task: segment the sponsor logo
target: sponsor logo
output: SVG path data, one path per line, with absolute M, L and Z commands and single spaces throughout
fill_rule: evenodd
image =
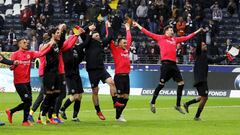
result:
M 209 96 L 214 97 L 228 97 L 230 93 L 229 91 L 225 90 L 209 90 L 211 91 L 206 91 L 206 94 L 207 92 Z M 177 95 L 177 91 L 175 90 L 169 90 L 163 89 L 165 90 L 161 90 L 159 93 L 159 95 L 171 96 L 175 96 Z M 185 90 L 187 91 L 183 91 L 182 95 L 189 96 L 198 96 L 198 92 L 195 90 Z M 154 89 L 143 89 L 141 95 L 152 95 L 154 93 Z

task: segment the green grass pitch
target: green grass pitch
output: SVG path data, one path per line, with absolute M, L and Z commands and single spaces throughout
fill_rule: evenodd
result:
M 197 105 L 190 106 L 190 113 L 183 115 L 173 109 L 176 101 L 176 97 L 160 96 L 157 101 L 157 113 L 155 114 L 151 113 L 149 107 L 149 102 L 152 96 L 131 96 L 128 104 L 123 114 L 127 121 L 126 123 L 120 123 L 115 121 L 115 111 L 112 104 L 111 97 L 106 95 L 100 95 L 100 103 L 103 113 L 106 117 L 106 121 L 99 120 L 95 113 L 95 111 L 91 99 L 91 95 L 85 94 L 83 96 L 79 117 L 81 122 L 77 123 L 71 122 L 72 110 L 72 106 L 69 107 L 67 111 L 68 120 L 65 120 L 63 124 L 55 125 L 39 125 L 34 123 L 32 127 L 21 127 L 22 115 L 22 111 L 14 114 L 13 119 L 13 124 L 9 124 L 4 109 L 15 106 L 20 103 L 20 99 L 16 93 L 0 93 L 0 121 L 4 121 L 6 125 L 0 127 L 0 135 L 69 135 L 142 135 L 240 135 L 240 98 L 217 98 L 210 97 L 202 114 L 202 121 L 194 121 L 193 118 L 197 109 Z M 194 97 L 182 97 L 182 103 L 186 101 Z M 37 93 L 33 93 L 33 99 L 36 99 Z M 38 112 L 34 116 L 35 120 L 37 118 Z

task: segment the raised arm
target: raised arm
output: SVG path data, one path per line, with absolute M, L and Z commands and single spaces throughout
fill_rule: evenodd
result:
M 74 35 L 70 36 L 64 43 L 61 49 L 62 52 L 64 52 L 70 49 L 75 45 L 77 40 L 78 40 L 78 36 L 83 33 L 85 32 L 82 28 L 78 27 L 76 28 L 75 26 L 76 30 L 73 30 L 77 32 L 74 32 Z
M 32 58 L 36 58 L 41 57 L 45 55 L 51 50 L 52 46 L 54 43 L 55 42 L 51 41 L 46 44 L 44 44 L 40 47 L 40 51 L 33 51 L 31 52 Z
M 104 37 L 102 41 L 103 45 L 103 46 L 107 46 L 111 41 L 113 38 L 113 32 L 110 22 L 106 21 L 106 37 Z
M 199 28 L 198 30 L 192 33 L 187 36 L 177 37 L 175 39 L 176 43 L 180 43 L 188 40 L 192 38 L 197 34 L 202 31 L 203 31 L 203 28 Z
M 126 34 L 127 46 L 126 45 L 127 50 L 130 50 L 130 47 L 132 43 L 132 38 L 130 28 L 130 26 L 127 22 L 125 25 L 126 30 Z
M 136 22 L 134 20 L 133 25 L 133 26 L 138 28 L 146 35 L 150 37 L 155 40 L 160 40 L 162 37 L 162 35 L 155 34 L 147 30 L 140 25 Z

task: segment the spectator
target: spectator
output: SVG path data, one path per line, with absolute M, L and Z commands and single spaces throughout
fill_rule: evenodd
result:
M 147 7 L 145 2 L 143 0 L 140 5 L 138 7 L 136 11 L 136 16 L 137 14 L 139 24 L 146 27 L 147 25 L 146 26 L 146 21 L 145 21 L 148 14 L 147 15 L 148 11 L 148 7 Z
M 228 52 L 232 47 L 233 46 L 230 39 L 227 39 L 224 47 L 222 53 L 223 55 L 227 53 L 225 52 Z M 231 60 L 230 62 L 227 58 L 225 63 L 228 64 L 232 63 L 231 62 Z
M 24 9 L 22 10 L 21 11 L 20 16 L 20 20 L 23 26 L 23 28 L 25 31 L 27 27 L 28 29 L 31 25 L 31 20 L 32 12 L 30 8 L 26 5 Z
M 177 56 L 177 61 L 175 61 L 179 64 L 183 64 L 183 49 L 180 43 L 178 43 L 177 46 L 177 51 L 176 49 L 177 54 L 176 52 Z
M 100 9 L 100 13 L 103 18 L 104 22 L 105 21 L 108 19 L 108 15 L 110 15 L 112 11 L 112 10 L 109 5 L 109 2 L 105 0 L 102 0 L 102 3 Z
M 54 8 L 53 5 L 48 1 L 50 0 L 45 0 L 45 2 L 43 8 L 43 13 L 42 11 L 43 14 L 46 18 L 46 23 L 48 24 L 52 21 L 52 17 L 54 12 Z
M 39 49 L 39 45 L 38 47 L 39 44 L 37 40 L 36 36 L 32 36 L 32 40 L 30 42 L 30 50 L 34 51 L 38 51 Z
M 32 13 L 35 19 L 35 20 L 39 19 L 40 15 L 42 12 L 42 6 L 40 4 L 39 0 L 35 0 L 35 4 L 32 5 L 31 8 Z
M 230 0 L 230 1 L 227 7 L 228 12 L 230 15 L 231 16 L 236 12 L 237 8 L 237 6 L 234 0 Z
M 89 22 L 96 21 L 98 16 L 100 12 L 100 10 L 98 6 L 97 6 L 95 2 L 92 2 L 88 8 L 86 14 L 86 20 L 91 21 Z
M 148 46 L 147 46 L 145 41 L 142 41 L 140 44 L 139 49 L 138 47 L 137 53 L 140 59 L 140 63 L 147 63 L 147 56 L 149 52 L 148 51 Z
M 13 43 L 13 39 L 16 39 L 16 35 L 14 30 L 15 29 L 11 28 L 8 34 L 7 41 L 8 42 L 11 44 Z
M 185 35 L 186 23 L 187 22 L 182 19 L 184 18 L 180 16 L 178 19 L 178 21 L 176 25 L 177 33 L 178 36 L 182 36 Z
M 163 16 L 161 16 L 159 17 L 158 28 L 158 32 L 156 33 L 160 34 L 163 34 L 164 27 L 166 26 L 166 22 Z
M 157 25 L 158 13 L 156 9 L 154 4 L 151 3 L 149 6 L 151 7 L 149 8 L 147 18 L 148 16 L 148 26 L 150 31 L 154 33 L 158 32 L 157 31 Z
M 195 26 L 193 20 L 192 21 L 191 16 L 189 16 L 187 17 L 186 26 L 186 31 L 185 29 L 186 32 L 184 33 L 189 34 L 193 32 L 194 32 L 195 28 Z
M 18 50 L 19 48 L 17 44 L 17 40 L 15 39 L 13 39 L 13 42 L 10 49 L 10 52 L 14 52 Z
M 222 19 L 222 11 L 219 7 L 217 3 L 214 7 L 213 5 L 212 12 L 212 20 L 214 21 L 218 21 L 219 23 Z
M 196 7 L 194 11 L 194 19 L 192 20 L 195 20 L 196 28 L 196 29 L 202 27 L 203 23 L 204 16 L 204 12 L 201 6 L 199 5 L 201 4 L 196 4 Z
M 84 1 L 83 3 L 83 0 L 79 0 L 75 5 L 74 3 L 73 10 L 74 8 L 74 13 L 77 14 L 77 18 L 80 18 L 81 15 L 83 19 L 87 10 L 87 6 Z
M 5 23 L 3 16 L 0 15 L 0 35 L 1 33 L 2 28 L 3 30 L 4 21 Z
M 213 42 L 211 41 L 215 40 L 215 37 L 218 32 L 218 28 L 217 27 L 212 20 L 209 20 L 207 25 L 205 27 L 206 31 L 205 35 L 206 33 L 206 44 L 208 45 L 212 45 Z

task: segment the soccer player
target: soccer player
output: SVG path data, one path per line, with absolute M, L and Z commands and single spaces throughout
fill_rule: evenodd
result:
M 101 111 L 99 104 L 99 100 L 98 93 L 99 89 L 98 85 L 100 81 L 100 79 L 103 83 L 107 83 L 110 87 L 110 93 L 112 97 L 113 103 L 115 107 L 123 106 L 123 104 L 122 104 L 117 101 L 117 97 L 116 88 L 112 78 L 108 72 L 106 70 L 104 66 L 104 47 L 105 47 L 109 44 L 112 39 L 113 34 L 112 31 L 110 24 L 111 23 L 108 23 L 109 31 L 109 33 L 107 37 L 104 37 L 101 41 L 100 35 L 98 32 L 94 31 L 92 34 L 92 36 L 90 42 L 86 46 L 85 53 L 86 51 L 86 69 L 88 73 L 90 82 L 91 83 L 92 93 L 92 98 L 96 111 L 96 113 L 101 120 L 105 120 L 105 118 Z
M 14 84 L 17 92 L 21 99 L 23 103 L 20 104 L 14 108 L 10 109 L 7 109 L 6 111 L 8 118 L 9 122 L 12 123 L 12 115 L 16 112 L 22 110 L 24 110 L 24 116 L 22 125 L 24 126 L 28 126 L 32 125 L 28 122 L 28 118 L 27 120 L 29 114 L 30 108 L 32 101 L 32 95 L 30 83 L 30 77 L 31 61 L 35 58 L 40 57 L 44 55 L 49 51 L 51 47 L 50 45 L 40 52 L 28 51 L 28 43 L 27 39 L 23 38 L 19 38 L 18 41 L 19 50 L 15 52 L 11 55 L 11 60 L 17 60 L 19 61 L 19 65 L 15 66 L 11 66 L 12 71 L 13 69 L 14 77 Z
M 110 46 L 112 53 L 114 61 L 115 69 L 114 83 L 115 83 L 118 95 L 118 101 L 125 105 L 122 107 L 116 107 L 116 120 L 122 122 L 126 122 L 125 118 L 121 115 L 123 111 L 127 104 L 129 98 L 130 88 L 130 81 L 129 77 L 130 67 L 130 57 L 129 59 L 130 48 L 132 40 L 130 29 L 130 27 L 128 23 L 125 24 L 126 32 L 126 39 L 124 38 L 119 38 L 117 42 L 117 45 L 115 45 L 113 41 L 110 44 Z
M 78 117 L 77 118 L 80 108 L 82 96 L 83 91 L 84 92 L 80 75 L 79 70 L 79 64 L 83 61 L 85 54 L 83 50 L 86 44 L 89 42 L 92 31 L 96 29 L 95 25 L 91 25 L 87 28 L 90 30 L 89 34 L 86 33 L 85 41 L 81 44 L 77 44 L 71 49 L 70 50 L 63 53 L 64 63 L 66 79 L 66 83 L 68 88 L 68 92 L 70 95 L 70 97 L 66 100 L 64 104 L 59 111 L 63 119 L 67 119 L 67 117 L 65 111 L 74 101 L 74 105 L 73 116 L 72 121 L 77 122 L 79 122 L 80 121 Z
M 185 103 L 184 102 L 184 107 L 187 113 L 189 113 L 189 111 L 188 107 L 192 104 L 199 102 L 199 104 L 196 115 L 195 114 L 194 120 L 198 121 L 201 120 L 200 117 L 202 111 L 208 99 L 208 86 L 207 82 L 208 70 L 208 64 L 211 63 L 216 63 L 225 60 L 228 56 L 231 60 L 230 55 L 229 55 L 218 57 L 214 59 L 207 55 L 207 44 L 206 46 L 205 42 L 201 42 L 201 43 L 197 45 L 196 52 L 196 56 L 194 66 L 194 81 L 195 79 L 194 87 L 196 87 L 199 96 Z
M 71 36 L 62 44 L 61 45 L 60 39 L 61 33 L 61 29 L 64 25 L 59 26 L 61 27 L 56 27 L 51 29 L 49 33 L 50 36 L 51 34 L 51 38 L 50 43 L 52 46 L 51 50 L 46 54 L 46 63 L 44 71 L 43 82 L 44 87 L 45 91 L 45 95 L 46 95 L 42 104 L 42 112 L 41 116 L 42 124 L 46 125 L 47 124 L 46 113 L 50 110 L 54 108 L 56 102 L 57 96 L 58 98 L 60 91 L 61 93 L 61 88 L 63 81 L 63 80 L 60 75 L 64 74 L 64 65 L 62 56 L 62 52 L 66 51 L 73 47 L 75 44 L 77 40 L 79 35 L 85 31 L 79 27 L 78 28 L 78 33 L 75 34 Z M 57 124 L 53 122 L 52 122 L 52 124 Z M 55 119 L 54 116 L 53 119 Z
M 136 22 L 132 22 L 134 26 L 139 28 L 142 32 L 156 41 L 157 41 L 160 48 L 161 62 L 162 63 L 161 70 L 160 81 L 153 94 L 152 101 L 151 99 L 150 106 L 150 110 L 154 113 L 156 113 L 155 103 L 160 91 L 164 86 L 167 81 L 172 78 L 173 78 L 173 80 L 177 82 L 178 86 L 177 91 L 177 99 L 175 109 L 181 113 L 184 114 L 186 113 L 181 109 L 180 105 L 184 83 L 182 76 L 178 67 L 177 68 L 176 59 L 176 46 L 177 44 L 188 40 L 195 36 L 195 35 L 203 30 L 203 28 L 201 28 L 191 34 L 187 36 L 179 37 L 174 37 L 174 34 L 173 27 L 168 25 L 164 29 L 164 35 L 160 35 L 152 33 L 147 30 L 141 26 Z
M 38 96 L 33 105 L 31 110 L 30 111 L 28 118 L 28 119 L 30 122 L 34 122 L 34 120 L 33 116 L 34 112 L 35 112 L 42 102 L 44 98 L 44 87 L 42 81 L 43 76 L 44 72 L 45 62 L 46 64 L 45 57 L 46 56 L 43 56 L 38 59 L 40 59 L 39 70 L 38 69 L 41 84 L 41 88 Z M 45 33 L 43 36 L 43 42 L 39 47 L 40 52 L 42 50 L 49 45 L 46 43 L 48 43 L 50 38 L 48 34 L 49 33 Z M 37 123 L 41 123 L 40 120 L 40 113 L 38 119 Z
M 0 56 L 0 63 L 8 65 L 17 65 L 18 63 L 18 61 L 13 61 L 6 59 L 1 53 Z M 0 126 L 2 126 L 6 124 L 4 122 L 0 122 Z

